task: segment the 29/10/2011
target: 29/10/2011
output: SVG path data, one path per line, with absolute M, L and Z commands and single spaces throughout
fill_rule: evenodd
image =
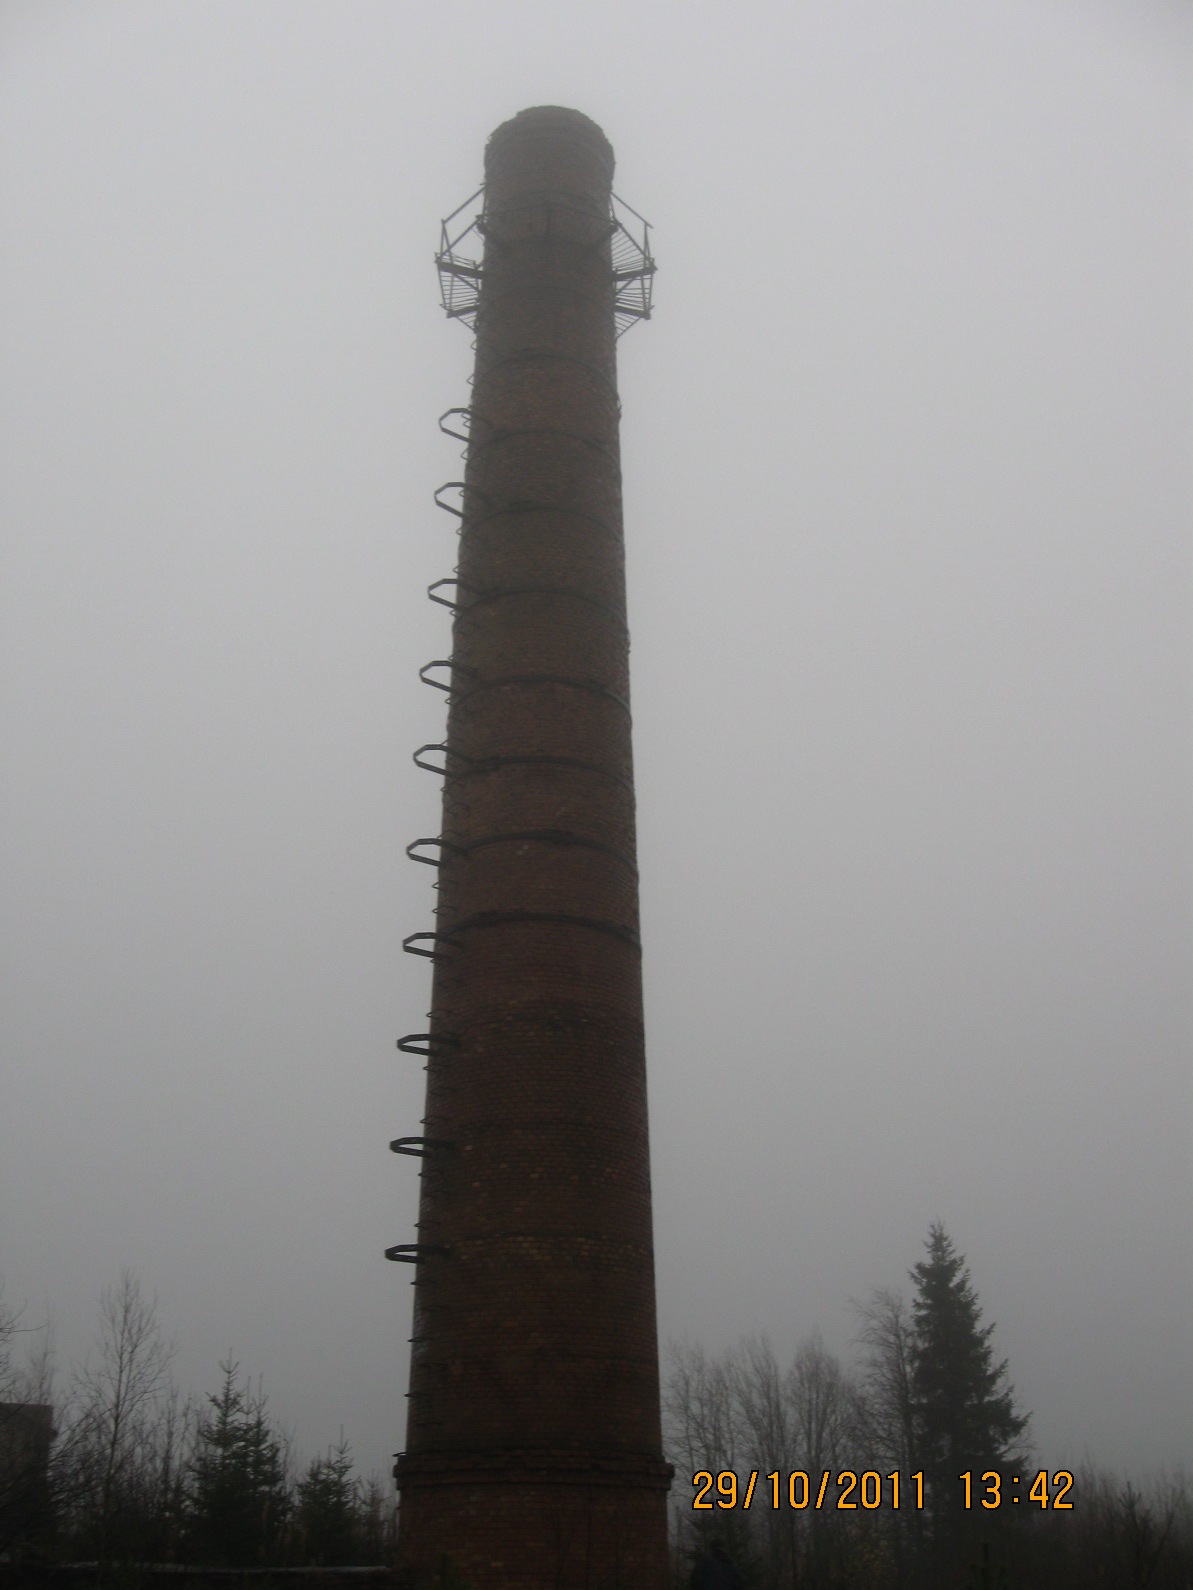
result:
M 762 1507 L 798 1509 L 875 1510 L 885 1505 L 897 1510 L 902 1504 L 918 1510 L 924 1507 L 924 1471 L 917 1471 L 904 1477 L 898 1470 L 884 1475 L 874 1470 L 809 1473 L 798 1469 L 785 1475 L 779 1470 L 765 1475 L 754 1469 L 739 1482 L 735 1471 L 728 1470 L 715 1473 L 706 1470 L 694 1473 L 692 1482 L 697 1491 L 693 1503 L 694 1510 L 749 1508 L 756 1499 Z

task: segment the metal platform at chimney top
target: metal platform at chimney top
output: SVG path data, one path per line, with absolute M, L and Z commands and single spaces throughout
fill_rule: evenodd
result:
M 653 282 L 657 267 L 650 250 L 649 223 L 614 193 L 606 225 L 593 241 L 611 240 L 614 309 L 618 338 L 637 321 L 651 319 Z M 441 243 L 435 257 L 439 278 L 442 304 L 447 316 L 474 327 L 484 266 L 478 256 L 487 226 L 497 218 L 483 207 L 466 219 L 466 214 L 486 192 L 482 186 L 441 223 Z M 556 198 L 535 202 L 550 207 L 572 209 L 565 200 Z

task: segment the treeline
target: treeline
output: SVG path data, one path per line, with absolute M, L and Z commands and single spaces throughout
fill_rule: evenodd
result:
M 128 1273 L 101 1294 L 99 1329 L 87 1360 L 56 1405 L 48 1352 L 19 1353 L 25 1333 L 16 1313 L 0 1310 L 0 1560 L 188 1563 L 227 1567 L 383 1565 L 391 1560 L 395 1522 L 391 1487 L 357 1476 L 345 1440 L 303 1465 L 297 1463 L 290 1439 L 272 1417 L 263 1390 L 231 1360 L 221 1364 L 220 1388 L 200 1402 L 183 1397 L 173 1376 L 174 1347 L 160 1328 L 155 1303 L 145 1297 L 135 1277 Z
M 1183 1590 L 1193 1584 L 1193 1495 L 1183 1478 L 1155 1482 L 1145 1490 L 1089 1469 L 1041 1475 L 1005 1364 L 997 1359 L 967 1267 L 942 1227 L 933 1225 L 909 1295 L 879 1290 L 857 1307 L 856 1358 L 846 1366 L 814 1336 L 781 1365 L 764 1338 L 713 1356 L 696 1345 L 674 1347 L 664 1386 L 664 1446 L 676 1470 L 672 1491 L 675 1584 L 683 1589 L 715 1538 L 725 1543 L 745 1590 Z M 182 1563 L 228 1567 L 385 1565 L 392 1563 L 396 1518 L 390 1485 L 357 1475 L 345 1440 L 304 1465 L 271 1413 L 262 1388 L 230 1360 L 222 1364 L 218 1389 L 199 1401 L 183 1397 L 173 1375 L 174 1350 L 134 1275 L 102 1292 L 99 1329 L 87 1360 L 56 1400 L 48 1353 L 14 1313 L 0 1309 L 0 1562 Z
M 1032 1460 L 1028 1417 L 1017 1408 L 1005 1361 L 998 1361 L 965 1263 L 941 1225 L 931 1227 L 923 1260 L 911 1270 L 912 1293 L 878 1290 L 856 1308 L 856 1361 L 847 1367 L 815 1337 L 803 1341 L 788 1364 L 780 1364 L 765 1339 L 748 1340 L 718 1356 L 691 1345 L 674 1346 L 664 1385 L 664 1444 L 676 1471 L 672 1489 L 676 1586 L 710 1582 L 709 1547 L 720 1539 L 747 1590 L 1187 1590 L 1193 1583 L 1193 1496 L 1183 1479 L 1155 1482 L 1146 1493 L 1084 1467 L 1067 1477 Z

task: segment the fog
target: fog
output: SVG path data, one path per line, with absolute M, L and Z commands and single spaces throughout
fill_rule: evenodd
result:
M 657 313 L 619 345 L 660 1336 L 722 1347 L 764 1330 L 783 1354 L 814 1328 L 847 1356 L 856 1298 L 905 1280 L 936 1217 L 963 1251 L 1044 1464 L 1145 1470 L 1193 1461 L 1190 548 L 1193 16 L 1175 1 L 825 0 L 748 6 L 271 0 L 9 0 L 0 16 L 3 609 L 3 1035 L 0 1272 L 29 1323 L 49 1318 L 64 1367 L 86 1351 L 100 1286 L 131 1266 L 180 1340 L 179 1379 L 203 1394 L 229 1352 L 254 1374 L 306 1453 L 346 1434 L 361 1468 L 385 1471 L 403 1440 L 410 1289 L 383 1247 L 411 1240 L 418 1177 L 386 1144 L 418 1127 L 424 1073 L 393 1047 L 429 1004 L 429 974 L 399 943 L 432 923 L 433 892 L 403 846 L 438 829 L 438 788 L 408 753 L 441 735 L 443 707 L 416 669 L 447 649 L 447 619 L 422 593 L 456 562 L 454 535 L 430 495 L 461 466 L 436 417 L 468 397 L 469 333 L 439 310 L 432 258 L 440 220 L 478 187 L 488 132 L 526 105 L 571 104 L 600 122 L 618 153 L 617 191 L 653 223 Z

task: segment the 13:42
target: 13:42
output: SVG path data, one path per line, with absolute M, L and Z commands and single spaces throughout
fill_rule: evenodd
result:
M 1002 1474 L 997 1471 L 985 1471 L 976 1480 L 973 1471 L 965 1471 L 959 1477 L 964 1485 L 964 1505 L 967 1510 L 977 1505 L 989 1510 L 1019 1504 L 1021 1499 L 1045 1509 L 1051 1506 L 1055 1510 L 1073 1509 L 1073 1501 L 1066 1499 L 1073 1486 L 1073 1475 L 1068 1471 L 1055 1471 L 1050 1478 L 1047 1471 L 1041 1470 L 1032 1478 L 1015 1474 Z

